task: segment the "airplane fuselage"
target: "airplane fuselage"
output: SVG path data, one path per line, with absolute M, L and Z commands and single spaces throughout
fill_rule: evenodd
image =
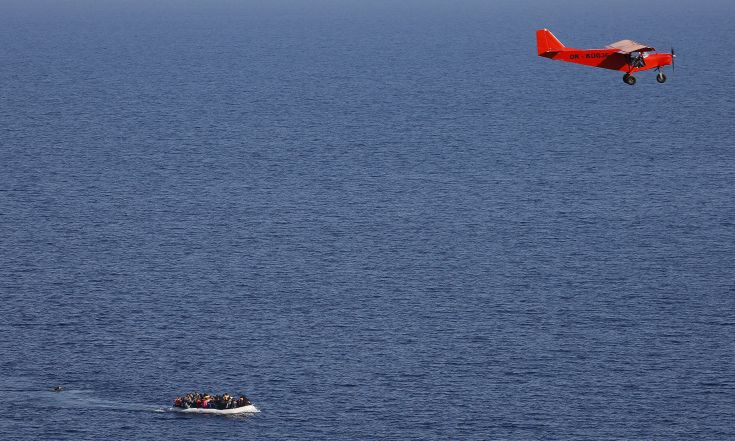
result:
M 615 49 L 598 49 L 582 50 L 570 48 L 565 48 L 555 52 L 547 52 L 539 55 L 550 59 L 601 68 L 631 73 L 663 67 L 672 63 L 672 58 L 671 54 L 662 53 L 650 54 L 644 57 L 645 65 L 641 67 L 634 67 L 631 63 L 631 58 L 630 54 L 624 54 Z

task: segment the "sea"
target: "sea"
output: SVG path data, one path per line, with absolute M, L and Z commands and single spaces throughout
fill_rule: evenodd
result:
M 1 0 L 0 5 L 0 398 L 0 440 L 155 440 L 184 439 L 363 440 L 735 440 L 735 42 L 735 3 L 722 0 L 554 1 L 388 0 L 160 0 Z M 657 84 L 653 71 L 638 73 L 635 87 L 624 84 L 620 73 L 538 58 L 534 30 L 548 27 L 568 47 L 594 48 L 627 38 L 678 54 L 665 84 Z M 190 391 L 247 395 L 261 412 L 234 417 L 180 414 L 171 410 L 173 398 Z

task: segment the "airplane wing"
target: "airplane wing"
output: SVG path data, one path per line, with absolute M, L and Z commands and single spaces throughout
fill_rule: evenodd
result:
M 632 40 L 622 40 L 615 42 L 608 45 L 607 48 L 616 49 L 621 53 L 642 52 L 648 52 L 655 51 L 655 48 L 641 44 Z

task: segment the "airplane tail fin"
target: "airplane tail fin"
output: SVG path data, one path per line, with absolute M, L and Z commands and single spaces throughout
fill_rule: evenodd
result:
M 547 29 L 536 30 L 537 48 L 539 55 L 549 52 L 557 52 L 562 50 L 566 47 Z

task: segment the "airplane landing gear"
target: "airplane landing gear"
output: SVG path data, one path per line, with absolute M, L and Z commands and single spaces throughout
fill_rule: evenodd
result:
M 632 86 L 632 85 L 636 84 L 636 78 L 633 76 L 629 74 L 625 74 L 623 77 L 623 81 L 627 84 Z
M 657 82 L 660 83 L 665 83 L 667 78 L 665 74 L 663 72 L 659 72 L 656 77 Z

